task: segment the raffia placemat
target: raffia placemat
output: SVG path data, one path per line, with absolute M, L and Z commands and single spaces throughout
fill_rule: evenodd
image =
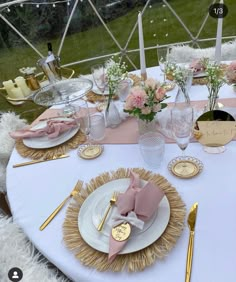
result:
M 87 95 L 86 93 L 87 100 L 92 103 L 100 102 L 104 102 L 104 98 L 103 95 L 99 95 L 95 93 L 92 91 L 90 91 Z M 133 80 L 134 86 L 139 85 L 139 84 L 141 80 L 142 79 L 138 76 L 133 74 L 129 74 L 129 77 Z M 117 100 L 119 98 L 116 94 L 113 98 L 115 100 Z M 107 97 L 108 97 L 108 95 L 104 95 Z
M 175 188 L 162 176 L 140 168 L 131 168 L 135 173 L 139 174 L 140 178 L 147 181 L 151 181 L 162 189 L 169 201 L 171 212 L 169 222 L 162 236 L 149 246 L 139 251 L 128 254 L 118 255 L 114 261 L 108 264 L 108 254 L 103 253 L 92 248 L 82 238 L 78 228 L 78 215 L 81 207 L 85 199 L 96 189 L 102 185 L 113 180 L 123 178 L 129 178 L 130 173 L 130 169 L 121 168 L 115 171 L 106 172 L 93 179 L 83 188 L 81 183 L 80 192 L 73 200 L 67 210 L 66 217 L 63 226 L 63 236 L 65 244 L 69 250 L 73 251 L 77 259 L 78 259 L 86 266 L 95 268 L 99 271 L 107 271 L 109 270 L 119 272 L 117 271 L 127 270 L 130 272 L 135 272 L 144 270 L 148 266 L 152 265 L 155 261 L 163 259 L 175 245 L 177 240 L 180 236 L 185 225 L 184 223 L 186 214 L 186 210 L 185 205 Z
M 67 153 L 70 150 L 75 149 L 79 146 L 77 145 L 83 144 L 86 140 L 86 136 L 79 130 L 77 134 L 73 137 L 64 143 L 54 147 L 45 149 L 36 149 L 25 146 L 22 140 L 17 140 L 16 143 L 16 149 L 21 156 L 23 157 L 27 157 L 36 160 L 43 158 L 41 159 L 48 159 L 54 157 L 58 157 L 62 155 Z

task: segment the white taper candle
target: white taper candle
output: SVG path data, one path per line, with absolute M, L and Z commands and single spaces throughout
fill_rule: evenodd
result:
M 215 54 L 215 61 L 219 64 L 221 60 L 221 52 L 222 36 L 223 20 L 223 18 L 218 18 L 217 29 L 216 39 Z M 224 1 L 222 0 L 220 2 L 220 4 L 224 4 Z
M 138 17 L 138 27 L 139 41 L 140 57 L 140 61 L 141 77 L 145 80 L 147 76 L 146 73 L 146 64 L 145 57 L 144 44 L 143 33 L 142 20 L 142 16 L 141 12 L 139 12 Z

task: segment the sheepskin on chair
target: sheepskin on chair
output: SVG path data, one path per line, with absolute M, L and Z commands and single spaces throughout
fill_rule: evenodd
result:
M 13 112 L 9 112 L 7 113 L 3 113 L 0 117 L 0 192 L 6 192 L 5 181 L 5 179 L 6 167 L 15 144 L 15 140 L 10 137 L 9 132 L 16 130 L 21 129 L 27 125 L 27 124 L 26 120 L 22 119 L 17 115 Z
M 70 281 L 63 277 L 59 277 L 57 272 L 53 269 L 49 269 L 47 263 L 43 262 L 38 252 L 37 255 L 33 246 L 27 239 L 24 234 L 18 226 L 14 223 L 13 223 L 11 218 L 4 217 L 0 215 L 0 282 L 9 282 L 8 275 L 9 270 L 14 267 L 20 268 L 23 272 L 23 277 L 21 281 L 24 282 L 63 282 Z
M 211 59 L 209 60 L 214 60 L 215 58 L 215 47 L 213 47 L 202 49 L 193 48 L 189 46 L 175 46 L 171 48 L 171 51 L 169 55 L 169 61 L 171 62 L 182 63 L 191 62 L 195 59 L 199 59 L 205 57 Z M 221 60 L 223 61 L 234 60 L 236 59 L 236 40 L 234 41 L 233 41 L 222 44 L 221 56 Z

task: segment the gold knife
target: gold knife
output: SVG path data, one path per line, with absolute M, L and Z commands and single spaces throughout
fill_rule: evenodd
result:
M 40 227 L 40 231 L 42 231 L 53 219 L 58 213 L 70 197 L 72 197 L 79 193 L 79 189 L 81 182 L 80 180 L 79 180 L 72 191 L 71 192 L 69 196 L 67 197 L 66 198 L 53 212 L 53 213 L 49 215 L 49 216 Z
M 190 282 L 191 276 L 192 261 L 193 255 L 194 239 L 195 227 L 197 214 L 198 208 L 198 202 L 194 203 L 190 210 L 188 217 L 188 226 L 190 231 L 189 238 L 188 249 L 186 265 L 186 269 L 185 282 Z
M 15 168 L 19 167 L 33 164 L 43 162 L 54 160 L 65 158 L 69 157 L 69 155 L 64 155 L 66 154 L 58 156 L 53 156 L 52 158 L 46 159 L 33 160 L 28 162 L 21 163 L 13 165 L 13 168 Z

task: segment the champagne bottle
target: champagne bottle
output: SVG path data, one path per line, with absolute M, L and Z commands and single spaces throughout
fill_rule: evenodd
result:
M 48 55 L 46 59 L 46 63 L 48 64 L 50 69 L 54 76 L 56 80 L 61 80 L 62 77 L 61 76 L 60 59 L 59 56 L 54 55 L 51 42 L 49 42 L 47 43 L 48 51 Z

